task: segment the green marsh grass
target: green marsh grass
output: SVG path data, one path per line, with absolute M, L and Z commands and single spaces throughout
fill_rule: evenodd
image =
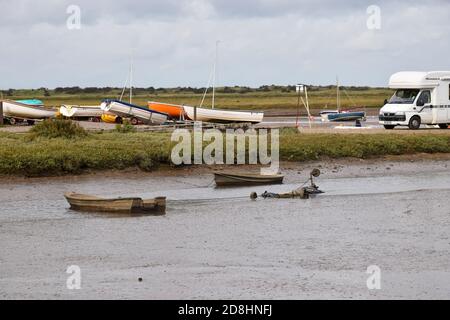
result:
M 171 151 L 175 143 L 170 141 L 171 134 L 167 133 L 127 133 L 112 132 L 106 133 L 91 134 L 73 139 L 37 137 L 30 139 L 27 134 L 16 134 L 0 133 L 0 175 L 37 176 L 50 176 L 68 174 L 76 174 L 92 171 L 115 169 L 120 170 L 133 167 L 138 167 L 146 171 L 156 170 L 159 164 L 171 164 Z M 450 153 L 450 135 L 442 134 L 309 134 L 301 134 L 293 130 L 283 130 L 280 134 L 280 158 L 284 161 L 300 161 L 318 160 L 328 158 L 344 158 L 348 157 L 365 158 L 393 155 L 424 153 Z

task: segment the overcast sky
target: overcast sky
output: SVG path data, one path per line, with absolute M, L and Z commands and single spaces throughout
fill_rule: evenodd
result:
M 410 1 L 358 0 L 342 1 L 320 0 L 121 0 L 0 0 L 0 40 L 0 89 L 69 86 L 123 86 L 127 76 L 131 51 L 134 51 L 134 86 L 147 87 L 206 86 L 214 63 L 215 42 L 219 39 L 218 85 L 247 85 L 311 83 L 324 85 L 334 83 L 337 74 L 345 85 L 385 86 L 391 73 L 406 70 L 450 70 L 450 0 Z M 66 24 L 71 15 L 66 12 L 69 5 L 78 5 L 81 11 L 81 29 L 69 29 Z M 366 9 L 371 5 L 379 6 L 381 15 L 381 29 L 368 29 L 367 20 L 374 21 Z

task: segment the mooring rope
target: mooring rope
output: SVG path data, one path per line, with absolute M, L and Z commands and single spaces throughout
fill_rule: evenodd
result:
M 168 203 L 182 203 L 180 202 L 187 203 L 197 203 L 215 201 L 220 201 L 237 200 L 250 199 L 250 197 L 248 196 L 241 196 L 239 197 L 235 197 L 215 198 L 195 199 L 187 199 L 167 200 Z
M 210 188 L 215 182 L 215 180 L 213 179 L 206 185 L 198 185 L 194 183 L 187 182 L 180 180 L 174 180 L 177 182 L 187 185 L 193 186 L 197 188 Z

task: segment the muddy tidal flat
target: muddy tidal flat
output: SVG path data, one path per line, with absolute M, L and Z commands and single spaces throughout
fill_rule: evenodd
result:
M 284 165 L 285 185 L 215 189 L 210 169 L 189 169 L 172 172 L 111 174 L 103 174 L 74 177 L 24 179 L 2 179 L 0 183 L 0 299 L 353 299 L 450 299 L 450 161 L 447 157 L 413 158 L 343 161 Z M 136 196 L 147 198 L 163 195 L 168 197 L 167 215 L 163 216 L 123 216 L 72 212 L 62 194 L 70 191 L 106 196 Z M 252 201 L 248 197 L 253 190 L 259 193 L 266 191 L 281 192 L 293 190 L 306 180 L 308 171 L 319 166 L 323 173 L 316 183 L 327 193 L 308 200 L 286 199 Z M 74 265 L 81 269 L 81 289 L 72 291 L 67 288 L 67 268 Z M 368 266 L 379 266 L 381 289 L 368 290 Z

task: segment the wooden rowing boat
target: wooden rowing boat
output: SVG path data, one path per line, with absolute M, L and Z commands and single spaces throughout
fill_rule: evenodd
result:
M 94 212 L 121 213 L 148 213 L 165 214 L 166 202 L 166 197 L 160 197 L 152 199 L 144 200 L 140 198 L 133 197 L 127 198 L 115 198 L 107 199 L 89 195 L 73 193 L 66 193 L 65 196 L 70 205 L 72 210 Z
M 225 186 L 248 185 L 257 185 L 278 184 L 283 184 L 284 175 L 276 174 L 278 175 L 270 175 L 252 174 L 230 173 L 219 172 L 215 172 L 215 182 L 217 186 Z

